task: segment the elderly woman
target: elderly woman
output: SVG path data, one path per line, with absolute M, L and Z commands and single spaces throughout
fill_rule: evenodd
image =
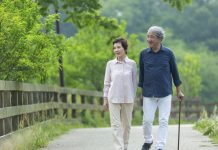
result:
M 113 139 L 115 150 L 127 150 L 129 138 L 131 123 L 132 119 L 132 115 L 134 100 L 136 93 L 137 84 L 136 65 L 135 61 L 128 58 L 127 55 L 128 44 L 126 39 L 118 38 L 113 41 L 113 51 L 115 55 L 115 59 L 108 61 L 106 67 L 104 83 L 104 104 L 105 109 L 109 109 L 111 126 L 113 131 Z
M 161 43 L 164 37 L 164 31 L 162 27 L 157 26 L 153 26 L 148 29 L 147 34 L 147 40 L 149 48 L 144 49 L 140 54 L 140 58 L 139 62 L 140 68 L 139 81 L 139 85 L 142 89 L 143 101 L 143 124 L 144 136 L 145 142 L 142 147 L 142 150 L 149 150 L 153 142 L 152 131 L 152 127 L 155 114 L 157 107 L 159 110 L 159 127 L 156 140 L 156 150 L 163 150 L 166 143 L 167 136 L 168 130 L 168 121 L 170 114 L 171 109 L 172 87 L 172 78 L 176 89 L 176 93 L 179 100 L 182 100 L 184 96 L 180 89 L 181 81 L 179 75 L 175 58 L 173 52 L 169 48 L 165 47 Z

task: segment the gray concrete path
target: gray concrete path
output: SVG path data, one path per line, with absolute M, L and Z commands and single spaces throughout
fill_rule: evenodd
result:
M 73 129 L 69 132 L 66 134 L 61 136 L 53 141 L 50 142 L 47 148 L 40 149 L 43 150 L 114 150 L 112 142 L 111 128 L 87 128 L 85 129 Z M 192 125 L 181 125 L 180 146 L 180 150 L 218 150 L 218 145 L 215 145 L 211 143 L 209 138 L 205 136 L 202 136 L 202 134 L 192 129 Z M 143 143 L 142 127 L 132 127 L 130 137 L 129 150 L 141 150 L 141 146 Z M 167 144 L 165 148 L 165 150 L 177 150 L 177 146 L 178 126 L 176 125 L 170 125 L 169 128 L 169 134 Z M 154 135 L 154 139 L 157 131 L 157 126 L 154 126 L 153 131 Z M 155 142 L 152 146 L 151 150 L 155 150 Z

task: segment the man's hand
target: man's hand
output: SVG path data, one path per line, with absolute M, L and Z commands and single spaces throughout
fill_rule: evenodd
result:
M 103 105 L 104 111 L 108 111 L 109 107 L 108 100 L 109 99 L 105 98 L 104 99 Z
M 184 98 L 184 95 L 181 90 L 180 87 L 176 87 L 177 97 L 181 102 Z
M 177 92 L 177 98 L 182 101 L 184 98 L 184 93 L 183 95 L 182 91 L 178 91 L 180 92 Z

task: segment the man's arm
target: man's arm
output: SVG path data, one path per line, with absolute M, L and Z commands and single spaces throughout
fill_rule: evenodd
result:
M 181 81 L 179 75 L 178 68 L 176 62 L 175 56 L 174 56 L 173 52 L 171 52 L 170 65 L 170 69 L 173 79 L 174 84 L 176 87 L 180 86 L 182 82 Z
M 171 53 L 170 66 L 171 73 L 173 78 L 174 85 L 176 86 L 176 94 L 178 99 L 182 101 L 184 99 L 184 95 L 181 89 L 181 85 L 182 83 L 179 76 L 178 68 L 177 66 L 175 57 L 173 53 Z
M 139 81 L 138 86 L 142 88 L 143 88 L 144 76 L 144 70 L 143 57 L 143 52 L 140 53 L 139 62 Z

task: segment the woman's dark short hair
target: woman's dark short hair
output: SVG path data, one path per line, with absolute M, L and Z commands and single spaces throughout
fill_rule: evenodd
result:
M 118 37 L 120 38 L 116 38 L 113 42 L 113 46 L 115 43 L 121 43 L 121 44 L 124 49 L 127 55 L 128 45 L 128 44 L 127 40 L 121 37 Z

